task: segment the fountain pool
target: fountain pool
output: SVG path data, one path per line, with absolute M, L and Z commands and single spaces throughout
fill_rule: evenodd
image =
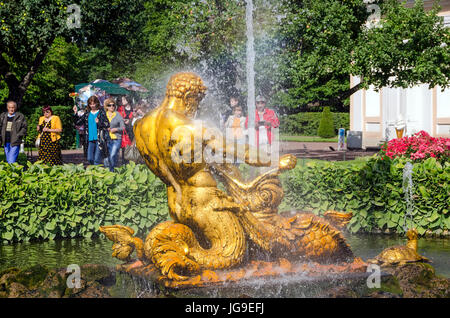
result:
M 44 265 L 50 268 L 62 268 L 66 267 L 70 264 L 103 264 L 112 267 L 123 262 L 111 257 L 111 248 L 113 243 L 106 239 L 97 238 L 95 239 L 81 239 L 61 240 L 41 242 L 28 242 L 4 245 L 0 245 L 0 271 L 12 267 L 24 268 L 31 265 L 39 264 Z M 381 235 L 348 235 L 347 233 L 346 237 L 355 254 L 365 260 L 375 257 L 387 246 L 402 245 L 406 242 L 406 238 L 401 236 Z M 445 277 L 450 278 L 450 239 L 446 238 L 421 238 L 419 241 L 419 253 L 433 261 L 432 266 L 436 269 L 436 274 Z

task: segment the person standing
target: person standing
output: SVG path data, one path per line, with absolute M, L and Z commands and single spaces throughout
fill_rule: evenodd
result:
M 225 124 L 225 127 L 227 139 L 229 138 L 238 145 L 244 145 L 246 142 L 246 134 L 245 125 L 246 117 L 243 116 L 243 111 L 242 107 L 236 104 L 236 105 L 233 109 L 233 114 L 229 116 L 229 117 Z M 239 159 L 236 159 L 236 163 L 240 163 L 243 162 Z
M 86 156 L 90 165 L 99 165 L 103 163 L 103 159 L 109 156 L 107 145 L 109 122 L 104 109 L 100 107 L 100 100 L 94 95 L 87 100 L 87 111 L 81 116 L 77 116 L 77 106 L 73 107 L 75 125 L 80 125 L 84 123 L 85 131 L 85 145 L 87 152 Z
M 256 98 L 255 122 L 256 138 L 256 144 L 258 148 L 269 153 L 270 151 L 270 146 L 273 140 L 273 133 L 272 129 L 280 126 L 280 122 L 274 110 L 266 108 L 266 100 L 263 96 L 259 95 Z M 248 115 L 245 122 L 246 129 L 248 129 Z
M 146 112 L 146 106 L 145 108 L 144 104 L 140 104 L 135 108 L 134 115 L 132 121 L 132 126 L 134 126 L 135 122 L 140 119 L 144 117 Z
M 104 103 L 104 106 L 106 110 L 106 115 L 108 119 L 110 126 L 109 130 L 108 147 L 109 156 L 105 161 L 105 166 L 107 166 L 112 173 L 117 165 L 119 152 L 121 144 L 122 138 L 122 134 L 125 127 L 124 121 L 122 117 L 116 110 L 116 106 L 114 100 L 111 98 L 107 98 Z
M 220 121 L 219 126 L 221 129 L 225 129 L 226 128 L 226 124 L 228 120 L 229 117 L 233 114 L 234 110 L 235 107 L 238 106 L 239 102 L 239 99 L 237 95 L 231 95 L 229 99 L 230 107 L 227 107 L 225 111 L 225 112 L 220 114 Z
M 61 137 L 62 128 L 62 124 L 60 118 L 53 114 L 52 108 L 49 106 L 44 106 L 42 110 L 44 115 L 40 117 L 39 122 L 37 126 L 37 130 L 39 133 L 40 143 L 38 151 L 38 160 L 43 161 L 43 163 L 50 165 L 62 165 L 61 150 L 59 141 Z
M 118 111 L 124 120 L 125 128 L 122 134 L 122 140 L 121 144 L 122 154 L 122 162 L 125 163 L 127 162 L 125 158 L 125 151 L 126 147 L 133 145 L 134 135 L 132 124 L 132 120 L 134 116 L 132 104 L 132 100 L 127 94 L 121 97 L 120 103 L 121 101 L 121 106 L 118 107 Z
M 87 149 L 84 147 L 85 143 L 85 130 L 84 123 L 81 125 L 76 125 L 75 128 L 77 130 L 79 138 L 79 144 L 83 149 L 84 155 L 86 158 L 87 154 Z M 84 109 L 78 109 L 77 114 L 78 117 L 80 117 L 84 115 L 85 111 Z
M 25 137 L 27 130 L 27 123 L 24 115 L 17 111 L 17 106 L 16 102 L 10 100 L 6 104 L 7 108 L 7 112 L 5 112 L 0 115 L 0 139 L 3 146 L 4 144 L 4 149 L 7 162 L 11 164 L 17 161 L 18 156 L 20 148 L 20 145 Z
M 122 138 L 121 148 L 124 148 L 132 144 L 132 141 L 134 137 L 133 129 L 132 125 L 133 113 L 133 108 L 131 104 L 131 100 L 132 99 L 127 96 L 122 96 L 121 101 L 122 104 L 118 109 L 119 114 L 121 115 L 124 121 L 125 125 L 125 129 L 123 133 Z

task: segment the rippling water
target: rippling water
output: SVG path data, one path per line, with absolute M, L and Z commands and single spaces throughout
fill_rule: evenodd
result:
M 22 268 L 31 265 L 41 264 L 51 268 L 62 268 L 66 267 L 70 264 L 76 264 L 80 265 L 87 264 L 104 264 L 112 266 L 121 262 L 111 257 L 111 252 L 112 242 L 105 239 L 71 239 L 69 240 L 63 240 L 27 243 L 21 243 L 6 245 L 0 245 L 0 270 L 11 267 L 17 267 Z
M 355 254 L 365 260 L 375 257 L 385 248 L 397 245 L 404 245 L 408 241 L 405 237 L 382 235 L 369 235 L 353 236 L 355 235 L 347 237 L 349 243 Z M 420 238 L 418 244 L 418 253 L 432 260 L 431 265 L 435 268 L 436 274 L 450 278 L 450 238 Z
M 122 262 L 111 257 L 111 251 L 112 243 L 108 239 L 97 239 L 78 239 L 51 241 L 34 243 L 21 243 L 6 245 L 0 245 L 0 270 L 12 267 L 24 268 L 30 265 L 41 264 L 51 268 L 64 268 L 71 264 L 77 264 L 79 265 L 97 263 L 113 266 Z M 407 238 L 401 237 L 378 235 L 367 235 L 365 236 L 348 236 L 348 241 L 356 255 L 366 260 L 379 254 L 384 248 L 396 245 L 404 245 Z M 436 268 L 436 273 L 443 276 L 450 277 L 450 239 L 430 238 L 421 238 L 419 241 L 419 253 L 424 256 L 429 258 L 433 261 L 432 265 Z

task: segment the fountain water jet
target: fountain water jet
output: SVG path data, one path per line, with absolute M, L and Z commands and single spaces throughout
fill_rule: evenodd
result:
M 404 228 L 405 234 L 409 228 L 410 229 L 414 227 L 413 220 L 414 203 L 413 200 L 414 187 L 412 177 L 413 169 L 413 165 L 411 162 L 407 162 L 403 169 L 403 188 L 406 204 L 407 209 L 404 218 Z M 408 227 L 407 221 L 409 215 L 410 223 Z

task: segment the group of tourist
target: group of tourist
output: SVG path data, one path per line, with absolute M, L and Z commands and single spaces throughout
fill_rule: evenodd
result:
M 133 126 L 138 119 L 142 118 L 149 109 L 148 104 L 139 104 L 133 107 L 131 98 L 123 95 L 116 100 L 112 98 L 105 99 L 102 106 L 98 97 L 94 95 L 88 98 L 86 110 L 79 110 L 77 106 L 73 107 L 74 124 L 79 133 L 87 161 L 92 165 L 104 164 L 111 172 L 118 166 L 119 152 L 132 144 L 134 139 Z M 38 136 L 36 140 L 36 146 L 38 150 L 38 160 L 50 165 L 62 165 L 60 140 L 63 129 L 61 119 L 55 114 L 50 106 L 44 106 L 37 126 Z M 7 101 L 7 112 L 0 114 L 0 139 L 3 146 L 7 163 L 13 163 L 17 161 L 20 147 L 27 133 L 27 123 L 24 115 L 17 111 L 17 104 L 13 101 Z M 256 96 L 255 125 L 255 145 L 269 152 L 273 138 L 272 129 L 278 127 L 280 123 L 278 118 L 273 110 L 266 107 L 266 99 L 262 96 Z M 238 144 L 248 143 L 248 117 L 244 116 L 244 110 L 239 101 L 239 97 L 235 95 L 230 97 L 231 114 L 226 114 L 222 117 L 221 126 L 225 129 L 230 129 L 233 137 Z
M 272 129 L 279 127 L 280 122 L 274 110 L 266 107 L 266 100 L 263 96 L 259 95 L 256 97 L 255 124 L 255 139 L 254 144 L 260 149 L 268 153 L 270 152 L 270 146 L 273 140 L 273 136 Z M 222 118 L 223 126 L 226 130 L 231 130 L 231 134 L 234 140 L 239 144 L 243 144 L 248 143 L 248 123 L 249 117 L 244 115 L 242 105 L 241 107 L 237 96 L 234 95 L 230 97 L 230 104 L 232 111 L 228 118 L 226 112 L 224 118 Z M 231 135 L 227 131 L 227 136 Z
M 101 108 L 99 99 L 95 95 L 88 98 L 86 110 L 80 112 L 75 105 L 73 109 L 74 113 L 74 122 L 80 134 L 87 161 L 92 165 L 104 164 L 112 172 L 118 165 L 118 159 L 120 150 L 132 145 L 134 137 L 133 128 L 135 121 L 143 117 L 148 110 L 148 106 L 144 103 L 136 105 L 133 109 L 132 101 L 129 96 L 123 96 L 118 99 L 119 105 L 114 98 L 106 98 Z

